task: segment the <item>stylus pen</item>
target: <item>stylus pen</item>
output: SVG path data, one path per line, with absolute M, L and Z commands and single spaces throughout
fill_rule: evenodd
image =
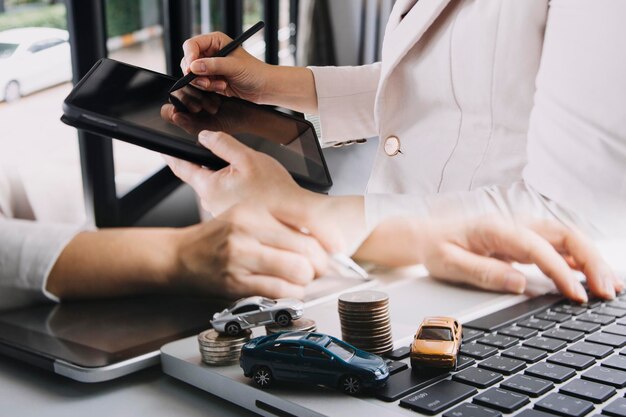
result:
M 215 54 L 214 57 L 224 57 L 230 54 L 252 36 L 263 28 L 265 25 L 263 21 L 260 21 L 236 38 Z M 188 74 L 178 80 L 168 92 L 171 93 L 184 87 L 187 85 L 198 76 L 192 72 L 189 72 Z

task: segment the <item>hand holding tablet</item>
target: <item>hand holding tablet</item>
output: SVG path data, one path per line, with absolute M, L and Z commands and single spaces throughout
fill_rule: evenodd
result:
M 175 117 L 176 110 L 170 102 L 170 89 L 177 80 L 168 76 L 108 59 L 99 61 L 75 87 L 65 101 L 62 121 L 75 127 L 129 142 L 143 147 L 202 165 L 214 170 L 227 166 L 226 162 L 198 144 L 197 133 L 203 130 L 219 130 L 229 134 L 248 146 L 278 160 L 301 186 L 317 191 L 327 191 L 332 184 L 313 126 L 304 120 L 243 100 L 200 90 L 190 86 L 176 92 L 174 96 L 189 112 Z

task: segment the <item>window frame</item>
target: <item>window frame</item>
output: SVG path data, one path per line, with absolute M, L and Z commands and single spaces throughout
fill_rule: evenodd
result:
M 180 181 L 166 166 L 121 197 L 117 195 L 112 139 L 91 133 L 78 130 L 83 188 L 88 219 L 98 227 L 116 227 L 133 226 L 148 212 L 179 187 Z M 66 5 L 74 84 L 78 83 L 98 60 L 107 57 L 104 0 L 67 0 Z M 179 64 L 183 57 L 182 43 L 192 35 L 192 10 L 191 1 L 163 0 L 164 34 L 164 46 L 168 74 L 179 77 L 183 75 Z M 271 47 L 274 43 L 278 46 L 278 20 L 279 0 L 263 0 L 266 25 L 266 62 L 278 62 L 278 48 Z M 229 36 L 234 37 L 241 33 L 243 28 L 243 0 L 220 0 L 224 16 L 224 30 Z

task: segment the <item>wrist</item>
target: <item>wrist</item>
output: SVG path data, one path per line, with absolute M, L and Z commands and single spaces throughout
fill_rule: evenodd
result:
M 364 200 L 362 196 L 329 196 L 310 192 L 304 199 L 303 197 L 301 206 L 306 207 L 308 212 L 307 216 L 311 224 L 319 224 L 318 228 L 322 229 L 335 244 L 330 249 L 331 252 L 339 252 L 352 255 L 365 239 L 367 235 L 364 210 Z
M 311 70 L 305 67 L 274 66 L 274 65 L 265 64 L 264 70 L 267 75 L 263 77 L 266 84 L 263 89 L 264 93 L 262 98 L 263 104 L 275 105 L 306 113 L 313 114 L 317 112 L 317 96 L 313 74 Z
M 157 291 L 170 289 L 180 281 L 180 276 L 184 270 L 182 263 L 181 250 L 185 237 L 187 228 L 181 229 L 163 229 L 161 238 L 156 241 L 159 248 L 155 253 L 153 257 L 153 264 L 151 268 L 154 272 L 151 284 Z
M 415 258 L 412 263 L 423 264 L 426 258 L 426 254 L 425 250 L 427 247 L 427 243 L 431 241 L 429 236 L 430 232 L 430 223 L 416 218 L 406 218 L 408 247 L 413 248 L 412 252 L 414 253 Z
M 260 82 L 258 100 L 257 104 L 266 105 L 279 105 L 276 101 L 276 97 L 280 97 L 280 93 L 277 89 L 280 83 L 279 80 L 280 77 L 278 73 L 281 67 L 261 62 L 259 66 L 254 70 L 259 78 Z

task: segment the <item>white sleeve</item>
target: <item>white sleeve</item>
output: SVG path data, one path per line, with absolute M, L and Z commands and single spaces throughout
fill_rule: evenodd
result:
M 356 139 L 369 138 L 378 135 L 374 115 L 375 101 L 380 75 L 380 63 L 353 67 L 308 67 L 313 71 L 318 102 L 318 110 L 321 124 L 322 144 L 326 146 L 333 143 Z
M 46 224 L 29 221 L 3 218 L 0 213 L 0 309 L 15 307 L 39 301 L 51 300 L 58 302 L 58 298 L 46 291 L 46 282 L 53 266 L 64 248 L 75 235 L 80 231 L 80 227 L 67 225 Z
M 610 235 L 610 231 L 603 230 L 572 211 L 545 197 L 523 181 L 519 181 L 509 186 L 486 186 L 470 191 L 436 194 L 425 196 L 420 196 L 405 194 L 370 194 L 365 196 L 365 209 L 368 231 L 372 230 L 380 223 L 386 219 L 394 217 L 407 216 L 462 219 L 471 221 L 472 218 L 496 214 L 505 218 L 517 220 L 536 219 L 552 219 L 557 220 L 569 226 L 579 228 L 593 237 L 601 238 Z

